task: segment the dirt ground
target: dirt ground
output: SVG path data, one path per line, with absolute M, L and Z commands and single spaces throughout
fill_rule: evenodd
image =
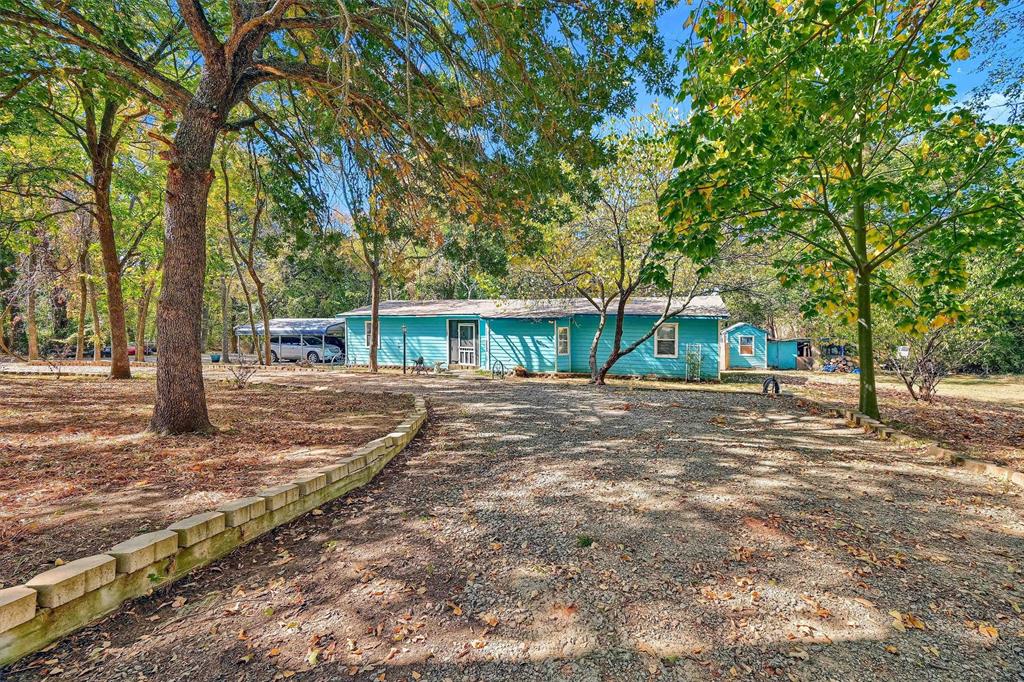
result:
M 169 522 L 287 479 L 295 472 L 327 461 L 308 450 L 329 445 L 354 448 L 389 431 L 410 407 L 409 398 L 391 394 L 362 392 L 350 394 L 256 383 L 238 392 L 215 380 L 208 385 L 211 420 L 221 429 L 215 435 L 159 438 L 144 433 L 153 408 L 154 381 L 147 378 L 116 382 L 78 376 L 52 377 L 17 377 L 0 375 L 0 586 L 17 584 L 61 560 L 66 561 L 100 551 L 135 534 L 165 527 Z
M 887 679 L 1020 680 L 1024 674 L 1024 500 L 1019 491 L 978 475 L 925 462 L 918 450 L 898 448 L 799 409 L 794 401 L 732 392 L 604 390 L 562 383 L 342 375 L 300 379 L 355 390 L 411 390 L 430 398 L 431 420 L 422 434 L 372 484 L 257 541 L 9 669 L 11 680 L 55 679 L 480 681 L 575 680 L 872 680 Z
M 905 388 L 884 380 L 879 383 L 878 392 L 883 421 L 910 434 L 937 441 L 943 445 L 974 458 L 1007 466 L 1024 472 L 1024 383 L 1009 384 L 1005 381 L 976 379 L 971 381 L 954 378 L 939 386 L 939 395 L 930 403 L 913 400 Z M 855 408 L 859 399 L 855 374 L 841 377 L 824 377 L 814 374 L 805 374 L 806 379 L 797 390 L 811 398 Z

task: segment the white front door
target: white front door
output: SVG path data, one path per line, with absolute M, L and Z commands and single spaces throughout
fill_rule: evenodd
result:
M 458 323 L 458 364 L 468 366 L 474 366 L 477 364 L 476 357 L 476 322 L 472 323 Z

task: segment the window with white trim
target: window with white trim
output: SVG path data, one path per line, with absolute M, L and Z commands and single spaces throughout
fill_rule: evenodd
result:
M 678 354 L 678 323 L 665 323 L 655 333 L 655 357 L 664 358 L 675 358 Z
M 364 322 L 364 339 L 366 348 L 370 348 L 371 344 L 372 334 L 372 320 L 368 320 Z
M 754 345 L 754 336 L 750 335 L 738 335 L 739 353 L 742 356 L 752 356 L 755 354 Z
M 558 327 L 557 332 L 557 353 L 561 356 L 565 356 L 570 354 L 570 350 L 569 327 Z

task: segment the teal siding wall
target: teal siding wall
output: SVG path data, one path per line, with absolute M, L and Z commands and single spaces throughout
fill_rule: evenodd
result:
M 508 371 L 519 365 L 531 372 L 552 372 L 555 367 L 555 327 L 552 320 L 536 320 L 495 318 L 487 320 L 489 339 L 489 350 L 488 363 L 485 367 L 489 370 L 491 362 L 500 360 Z
M 479 320 L 480 367 L 489 371 L 494 361 L 500 360 L 508 371 L 519 364 L 534 373 L 557 372 L 589 373 L 589 351 L 598 320 L 597 315 L 579 315 L 574 318 L 536 320 L 495 318 Z M 706 379 L 717 379 L 719 366 L 718 319 L 680 318 L 679 323 L 679 350 L 676 358 L 654 358 L 654 339 L 650 338 L 635 351 L 618 361 L 610 373 L 616 375 L 654 375 L 668 377 L 686 377 L 688 347 L 700 355 L 700 375 Z M 381 339 L 378 360 L 381 366 L 400 366 L 402 361 L 402 323 L 407 326 L 407 358 L 410 365 L 421 355 L 427 363 L 441 362 L 448 364 L 447 320 L 475 320 L 470 316 L 420 317 L 398 317 L 382 316 L 380 320 Z M 354 316 L 346 319 L 346 348 L 348 365 L 368 365 L 368 354 L 363 331 L 367 316 Z M 652 316 L 629 316 L 624 323 L 623 344 L 628 345 L 645 333 L 658 318 Z M 555 324 L 570 328 L 570 355 L 556 356 Z M 615 319 L 609 318 L 598 349 L 598 361 L 604 362 L 611 350 Z
M 705 379 L 716 379 L 719 375 L 718 319 L 678 318 L 679 345 L 677 358 L 655 358 L 653 337 L 644 342 L 638 349 L 618 361 L 610 373 L 620 375 L 654 375 L 668 377 L 687 377 L 687 346 L 700 356 L 700 376 Z M 599 319 L 597 315 L 578 315 L 573 320 L 571 330 L 572 356 L 572 372 L 589 373 L 589 352 Z M 625 318 L 622 341 L 623 346 L 629 345 L 646 333 L 657 320 L 656 316 L 630 316 Z M 609 316 L 598 347 L 598 363 L 604 363 L 611 351 L 616 318 Z
M 730 369 L 767 368 L 768 351 L 767 346 L 767 332 L 750 324 L 743 324 L 726 332 L 726 339 L 728 350 L 728 365 Z M 739 346 L 739 336 L 754 336 L 754 355 L 750 356 L 740 355 Z
M 402 366 L 402 324 L 407 326 L 407 360 L 410 365 L 421 355 L 428 365 L 438 362 L 448 363 L 447 328 L 447 319 L 464 319 L 472 321 L 476 318 L 464 316 L 438 317 L 401 317 L 381 316 L 380 321 L 380 347 L 378 353 L 378 364 L 383 365 Z M 349 317 L 346 326 L 348 336 L 346 342 L 347 364 L 365 365 L 369 363 L 369 349 L 365 346 L 364 324 L 370 317 Z
M 780 340 L 780 341 L 768 340 L 768 361 L 769 367 L 786 370 L 797 368 L 797 342 L 792 340 Z

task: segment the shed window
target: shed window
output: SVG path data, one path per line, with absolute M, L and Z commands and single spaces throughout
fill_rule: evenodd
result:
M 557 353 L 562 356 L 569 355 L 570 351 L 569 328 L 567 327 L 559 327 L 557 330 Z
M 752 356 L 755 354 L 754 347 L 754 336 L 750 335 L 742 335 L 738 337 L 739 347 L 739 354 L 742 356 Z
M 655 333 L 655 357 L 674 358 L 678 355 L 678 323 L 669 323 L 661 325 Z
M 365 347 L 370 348 L 372 335 L 371 332 L 372 325 L 372 321 L 368 320 L 364 322 L 364 337 Z

